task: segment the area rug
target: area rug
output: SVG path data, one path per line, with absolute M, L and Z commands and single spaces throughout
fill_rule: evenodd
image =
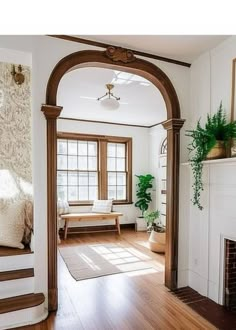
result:
M 95 244 L 93 245 L 85 245 L 65 247 L 59 247 L 60 253 L 71 275 L 76 281 L 81 280 L 114 274 L 125 272 L 130 272 L 152 268 L 154 267 L 149 263 L 152 259 L 148 256 L 131 246 L 123 246 L 119 244 Z

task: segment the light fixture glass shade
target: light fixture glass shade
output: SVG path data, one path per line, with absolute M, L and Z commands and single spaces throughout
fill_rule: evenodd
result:
M 111 98 L 108 98 L 104 99 L 100 101 L 100 105 L 104 108 L 108 110 L 114 110 L 118 109 L 120 104 L 119 103 L 116 99 Z

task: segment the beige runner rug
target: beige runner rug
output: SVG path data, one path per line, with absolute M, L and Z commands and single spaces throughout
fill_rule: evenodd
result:
M 120 244 L 96 244 L 94 245 L 84 245 L 65 247 L 59 247 L 60 253 L 70 273 L 76 281 L 80 280 L 115 274 L 125 272 L 131 272 L 145 269 L 154 268 L 149 262 L 153 259 L 131 246 L 123 246 Z

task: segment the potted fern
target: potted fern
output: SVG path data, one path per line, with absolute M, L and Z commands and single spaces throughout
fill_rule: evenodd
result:
M 147 224 L 147 229 L 149 233 L 150 231 L 149 244 L 150 250 L 154 252 L 165 252 L 166 232 L 165 226 L 159 221 L 155 221 L 160 218 L 160 213 L 157 209 L 156 211 L 145 211 L 144 214 L 144 219 L 146 220 Z
M 208 113 L 207 120 L 204 127 L 200 125 L 200 118 L 197 123 L 196 129 L 186 131 L 186 136 L 191 137 L 192 139 L 188 147 L 189 152 L 193 153 L 190 159 L 190 163 L 192 168 L 193 174 L 193 196 L 192 200 L 194 206 L 195 204 L 201 211 L 203 208 L 200 201 L 201 190 L 203 192 L 202 172 L 203 166 L 202 161 L 209 159 L 213 159 L 222 158 L 226 157 L 226 148 L 230 146 L 231 139 L 236 137 L 236 121 L 230 122 L 227 123 L 226 114 L 222 106 L 222 101 L 216 113 L 211 116 Z
M 138 181 L 136 185 L 137 189 L 136 190 L 137 202 L 136 200 L 135 206 L 139 208 L 141 212 L 141 216 L 139 216 L 136 220 L 136 230 L 140 231 L 144 230 L 145 231 L 147 229 L 146 222 L 144 219 L 144 213 L 148 208 L 151 201 L 152 201 L 150 189 L 154 186 L 153 185 L 152 183 L 154 178 L 151 174 L 147 174 L 145 175 L 135 175 L 138 179 Z

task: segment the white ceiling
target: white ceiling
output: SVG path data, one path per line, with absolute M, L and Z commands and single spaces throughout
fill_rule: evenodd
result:
M 150 82 L 139 76 L 134 75 L 109 69 L 97 68 L 81 68 L 69 72 L 63 77 L 59 85 L 57 104 L 63 106 L 61 117 L 100 121 L 118 123 L 148 126 L 158 123 L 166 119 L 166 107 L 162 96 L 157 88 Z M 116 110 L 108 110 L 103 108 L 97 98 L 103 96 L 107 91 L 105 84 L 113 82 L 114 88 L 112 91 L 115 96 L 120 97 L 120 107 Z
M 137 81 L 138 78 L 126 76 L 124 80 L 124 84 L 120 84 L 121 80 L 114 80 L 116 73 L 114 70 L 98 68 L 81 68 L 67 73 L 61 80 L 58 91 L 58 104 L 64 107 L 60 117 L 110 122 L 146 126 L 150 126 L 165 120 L 166 118 L 166 109 L 164 101 L 158 89 L 148 81 L 148 85 L 142 84 L 144 81 Z M 187 35 L 179 36 L 163 35 L 165 36 L 151 35 L 142 36 L 134 35 L 87 35 L 85 36 L 77 36 L 84 38 L 125 47 L 174 59 L 191 63 L 202 53 L 213 48 L 230 36 L 211 35 L 193 36 Z M 112 92 L 117 96 L 121 98 L 120 103 L 120 107 L 116 110 L 111 111 L 103 109 L 97 99 L 97 98 L 105 94 L 106 90 L 105 84 L 113 82 L 115 86 Z
M 124 47 L 149 53 L 186 62 L 191 63 L 201 54 L 206 51 L 214 47 L 230 36 L 222 35 L 156 35 L 88 35 L 84 36 L 77 36 L 83 38 L 98 41 Z

